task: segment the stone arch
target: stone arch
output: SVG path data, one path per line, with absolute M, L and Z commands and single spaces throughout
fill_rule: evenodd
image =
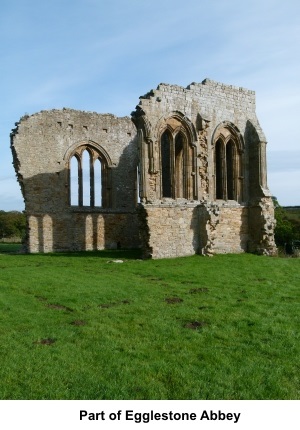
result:
M 63 158 L 66 163 L 68 163 L 68 161 L 73 154 L 73 153 L 77 153 L 77 151 L 79 147 L 82 151 L 86 148 L 85 147 L 89 148 L 89 150 L 93 149 L 98 152 L 105 161 L 109 168 L 110 167 L 112 166 L 112 162 L 110 157 L 106 150 L 98 143 L 91 140 L 84 140 L 75 143 L 70 146 L 69 147 L 65 153 Z
M 73 158 L 77 159 L 78 167 L 78 187 L 77 192 L 79 197 L 74 199 L 77 203 L 76 206 L 83 207 L 83 206 L 94 207 L 111 207 L 111 169 L 112 163 L 108 154 L 101 145 L 89 140 L 90 141 L 82 141 L 74 144 L 69 147 L 64 156 L 65 164 L 67 175 L 68 201 L 68 205 L 72 206 L 71 189 L 72 177 L 71 164 Z M 83 157 L 86 152 L 89 156 L 88 174 L 89 178 L 89 201 L 84 201 L 84 189 L 83 166 Z M 101 172 L 98 179 L 99 184 L 95 182 L 98 178 L 95 178 L 95 163 L 99 161 L 100 163 Z M 101 192 L 101 196 L 96 196 L 95 191 Z
M 217 126 L 213 134 L 212 141 L 214 165 L 214 179 L 215 183 L 214 190 L 216 199 L 228 200 L 243 201 L 243 168 L 244 141 L 238 128 L 233 124 L 227 121 L 224 121 Z
M 195 181 L 196 161 L 196 146 L 197 136 L 193 124 L 181 113 L 176 111 L 165 117 L 161 118 L 157 125 L 155 132 L 159 147 L 159 167 L 161 187 L 160 198 L 183 198 L 192 200 L 196 199 L 196 191 L 197 189 Z
M 162 129 L 164 129 L 167 124 L 169 124 L 170 119 L 173 119 L 178 121 L 178 122 L 184 131 L 185 130 L 189 136 L 190 140 L 192 143 L 197 142 L 197 134 L 194 126 L 190 119 L 180 111 L 172 111 L 171 113 L 166 116 L 161 117 L 158 122 L 157 125 L 153 131 L 153 134 L 157 136 L 161 134 Z

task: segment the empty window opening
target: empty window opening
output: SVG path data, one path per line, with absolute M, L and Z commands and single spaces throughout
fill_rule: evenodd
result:
M 75 150 L 69 161 L 69 182 L 70 186 L 69 191 L 69 201 L 72 206 L 97 207 L 110 207 L 111 203 L 111 174 L 109 166 L 105 157 L 97 148 L 89 145 L 82 145 Z
M 101 161 L 99 158 L 95 160 L 94 169 L 94 192 L 95 198 L 94 205 L 99 207 L 102 206 L 102 168 Z
M 218 140 L 216 143 L 215 151 L 216 165 L 216 199 L 224 199 L 223 186 L 223 145 L 222 141 Z
M 82 177 L 83 197 L 83 206 L 90 206 L 91 203 L 90 199 L 91 195 L 91 187 L 90 166 L 91 162 L 90 159 L 90 155 L 88 151 L 84 149 L 82 156 Z
M 160 148 L 161 162 L 160 167 L 161 179 L 161 198 L 170 198 L 175 199 L 179 198 L 190 199 L 194 199 L 195 195 L 195 182 L 192 176 L 192 172 L 194 171 L 193 164 L 195 161 L 195 154 L 191 144 L 191 139 L 189 132 L 186 128 L 184 123 L 178 117 L 171 117 L 166 120 L 166 130 L 161 134 L 160 143 Z
M 232 135 L 224 139 L 222 135 L 216 142 L 215 147 L 215 193 L 216 199 L 231 200 L 238 200 L 243 197 L 240 190 L 239 192 L 239 174 L 241 167 L 241 159 L 238 153 L 237 144 Z
M 226 159 L 227 189 L 227 199 L 232 200 L 235 198 L 235 191 L 234 170 L 234 145 L 232 141 L 229 141 L 226 146 Z
M 172 192 L 171 169 L 171 137 L 167 131 L 163 133 L 161 140 L 161 155 L 162 177 L 162 196 L 167 198 L 172 197 Z
M 79 162 L 76 156 L 71 157 L 70 166 L 70 199 L 71 205 L 78 206 L 79 204 Z
M 184 173 L 185 169 L 184 168 L 183 147 L 183 137 L 181 133 L 178 133 L 175 139 L 175 196 L 179 198 L 183 198 L 184 196 Z

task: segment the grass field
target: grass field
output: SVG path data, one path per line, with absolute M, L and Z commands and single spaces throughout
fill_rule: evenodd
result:
M 223 255 L 210 258 L 197 256 L 166 260 L 139 260 L 138 252 L 107 251 L 91 253 L 34 255 L 13 254 L 17 245 L 0 245 L 0 343 L 1 355 L 0 378 L 0 399 L 300 399 L 300 311 L 300 258 L 272 258 L 249 255 Z M 122 258 L 123 263 L 110 262 Z

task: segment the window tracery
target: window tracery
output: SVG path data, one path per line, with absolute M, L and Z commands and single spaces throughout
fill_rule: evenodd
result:
M 242 201 L 243 195 L 242 157 L 241 141 L 235 130 L 228 127 L 223 127 L 218 132 L 215 141 L 215 196 L 216 199 Z
M 72 151 L 69 158 L 68 168 L 69 174 L 69 203 L 71 206 L 88 207 L 110 207 L 110 181 L 109 168 L 107 159 L 100 149 L 94 145 L 88 144 L 82 144 Z
M 195 169 L 193 164 L 195 156 L 194 155 L 190 137 L 182 122 L 173 117 L 168 119 L 166 124 L 160 135 L 160 148 L 161 182 L 161 197 L 174 199 L 179 198 L 194 199 L 195 191 L 195 186 L 192 174 Z

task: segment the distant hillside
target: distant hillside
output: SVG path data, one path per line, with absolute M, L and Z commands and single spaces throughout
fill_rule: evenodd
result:
M 295 240 L 300 240 L 300 206 L 286 206 L 288 207 L 283 207 L 283 211 L 284 211 L 283 215 L 283 219 L 287 220 L 293 226 L 293 230 L 292 239 Z
M 282 208 L 286 211 L 286 215 L 289 220 L 293 222 L 294 221 L 296 221 L 296 223 L 300 222 L 300 206 L 286 206 Z

